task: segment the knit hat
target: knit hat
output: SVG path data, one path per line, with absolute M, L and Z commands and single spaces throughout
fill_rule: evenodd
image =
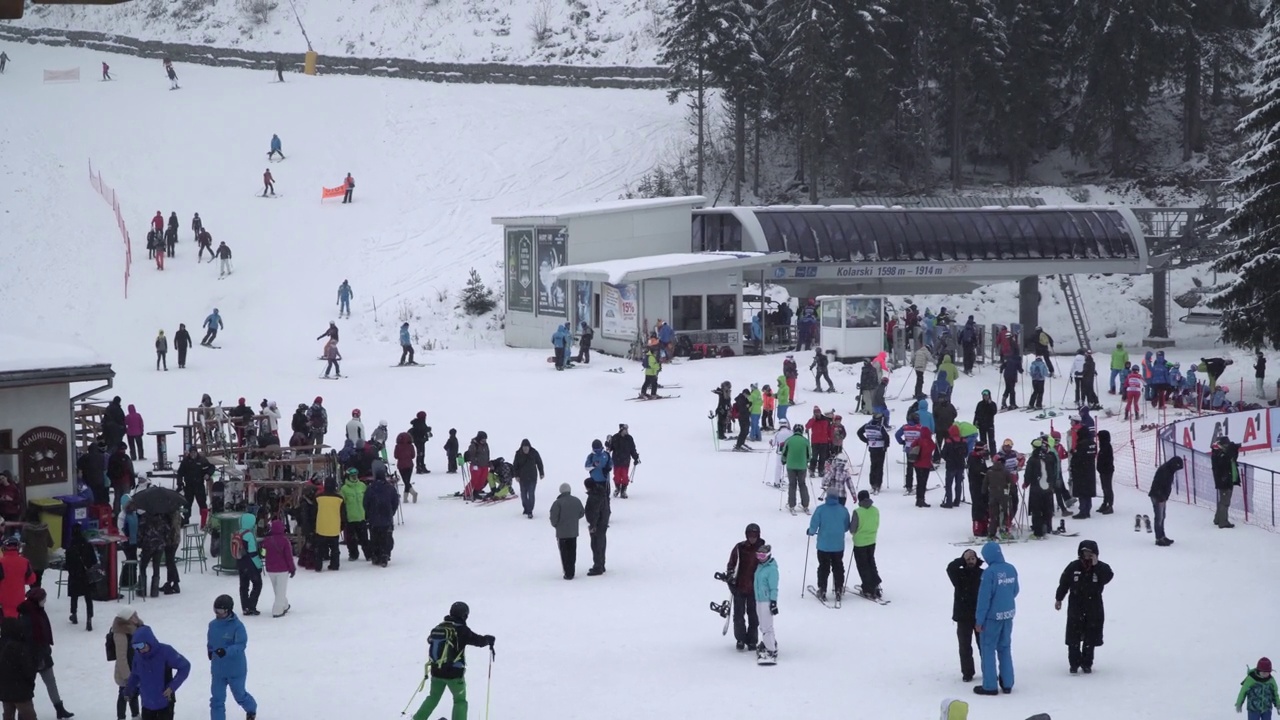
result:
M 563 494 L 571 492 L 571 486 L 567 483 L 561 483 L 559 487 L 559 493 Z
M 766 556 L 771 555 L 771 546 L 768 544 L 764 544 L 756 550 L 757 554 Z
M 859 502 L 866 501 L 870 500 L 870 493 L 866 490 L 860 490 L 858 493 L 857 498 Z
M 124 620 L 129 620 L 136 614 L 136 610 L 130 606 L 126 605 L 118 610 L 115 616 L 117 619 Z
M 1272 672 L 1272 664 L 1268 657 L 1263 657 L 1258 660 L 1256 668 L 1259 672 Z

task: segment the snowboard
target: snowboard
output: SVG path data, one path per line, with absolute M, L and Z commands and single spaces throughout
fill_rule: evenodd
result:
M 620 367 L 614 368 L 607 368 L 604 372 L 615 373 L 620 374 L 625 372 L 624 368 Z
M 860 585 L 854 585 L 852 588 L 851 594 L 855 596 L 875 603 L 883 606 L 890 604 L 891 601 L 880 598 L 874 598 L 867 595 L 863 594 Z M 849 593 L 849 589 L 846 586 L 846 592 Z
M 731 611 L 731 599 L 727 599 L 722 603 L 718 604 L 712 601 L 709 605 L 712 611 L 723 617 L 725 621 L 722 630 L 722 635 L 727 635 L 732 622 Z
M 1023 541 L 1016 536 L 1008 539 L 995 538 L 995 539 L 984 537 L 979 538 L 975 537 L 965 541 L 955 542 L 950 544 L 960 547 L 979 547 L 989 542 L 995 542 L 1002 545 L 1017 543 Z
M 760 448 L 753 448 L 749 446 L 746 446 L 742 449 L 738 449 L 731 446 L 719 448 L 716 451 L 723 452 L 730 452 L 751 453 L 768 452 L 767 450 Z
M 1068 532 L 1060 533 L 1055 531 L 1049 534 L 1060 537 L 1076 537 L 1081 534 L 1078 532 Z
M 834 593 L 825 600 L 820 597 L 815 586 L 810 585 L 806 586 L 806 592 L 808 592 L 821 602 L 824 606 L 830 609 L 836 609 L 840 608 L 840 601 L 835 597 Z
M 221 346 L 209 345 L 203 345 L 201 346 L 210 349 L 221 349 Z
M 775 666 L 777 663 L 776 656 L 771 656 L 767 654 L 758 653 L 756 662 L 758 666 Z
M 267 199 L 274 199 L 283 197 L 282 193 L 277 194 L 271 194 L 265 195 L 257 194 L 256 197 Z
M 629 401 L 644 401 L 668 399 L 672 399 L 679 398 L 679 395 L 658 395 L 651 397 L 632 397 L 625 399 Z

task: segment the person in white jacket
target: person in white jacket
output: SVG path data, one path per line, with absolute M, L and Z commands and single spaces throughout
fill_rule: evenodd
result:
M 1071 371 L 1072 375 L 1072 379 L 1075 389 L 1075 404 L 1077 407 L 1087 401 L 1087 391 L 1082 382 L 1085 364 L 1085 351 L 1081 348 L 1074 357 Z
M 366 441 L 367 438 L 363 424 L 361 420 L 361 411 L 358 409 L 352 409 L 352 419 L 346 424 L 346 436 L 353 444 L 357 446 Z
M 788 426 L 784 426 L 773 437 L 770 442 L 770 447 L 773 448 L 774 456 L 774 478 L 772 484 L 775 487 L 783 488 L 783 479 L 785 476 L 785 463 L 782 453 L 782 446 L 792 435 L 792 429 Z

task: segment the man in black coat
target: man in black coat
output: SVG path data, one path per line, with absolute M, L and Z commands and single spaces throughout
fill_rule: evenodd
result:
M 82 480 L 94 495 L 94 504 L 110 504 L 110 499 L 107 487 L 106 474 L 106 447 L 104 439 L 99 439 L 96 444 L 78 458 L 77 465 Z
M 960 660 L 963 682 L 969 682 L 973 680 L 975 673 L 973 650 L 973 642 L 976 637 L 975 622 L 979 588 L 983 572 L 983 561 L 973 549 L 966 549 L 961 556 L 948 564 L 946 571 L 954 589 L 953 609 L 952 620 L 957 623 L 957 634 Z
M 1238 464 L 1239 445 L 1234 443 L 1224 435 L 1215 440 L 1211 449 L 1211 463 L 1217 497 L 1217 504 L 1214 519 L 1215 525 L 1223 529 L 1236 527 L 1229 520 L 1228 514 L 1235 486 L 1240 484 Z
M 33 703 L 35 683 L 38 667 L 27 626 L 19 617 L 7 617 L 0 621 L 0 699 L 3 703 L 6 717 L 32 718 L 36 717 Z
M 1077 431 L 1076 439 L 1069 462 L 1072 494 L 1079 502 L 1079 511 L 1072 517 L 1076 519 L 1087 519 L 1091 517 L 1092 501 L 1096 493 L 1096 472 L 1095 455 L 1096 449 L 1091 427 L 1082 425 Z
M 1172 545 L 1173 541 L 1166 536 L 1164 526 L 1166 514 L 1166 505 L 1171 494 L 1176 474 L 1184 468 L 1184 462 L 1181 457 L 1175 456 L 1164 463 L 1158 468 L 1153 478 L 1148 495 L 1152 502 L 1153 509 L 1154 529 L 1156 537 L 1155 545 L 1162 547 Z
M 588 572 L 588 576 L 597 576 L 605 573 L 605 561 L 608 523 L 611 513 L 608 483 L 597 483 L 588 478 L 584 481 L 587 492 L 587 501 L 585 507 L 585 518 L 588 523 L 593 561 L 593 565 Z
M 419 411 L 410 423 L 409 433 L 415 448 L 417 466 L 415 472 L 419 474 L 431 473 L 425 466 L 425 445 L 430 439 L 432 435 L 431 429 L 426 423 L 426 411 Z
M 1067 618 L 1065 641 L 1069 649 L 1069 669 L 1073 675 L 1081 668 L 1087 674 L 1091 673 L 1095 647 L 1103 645 L 1104 607 L 1102 594 L 1105 587 L 1113 578 L 1113 572 L 1109 565 L 1098 560 L 1098 544 L 1091 540 L 1082 540 L 1078 547 L 1078 559 L 1070 563 L 1062 573 L 1056 593 L 1055 610 L 1061 610 L 1063 599 L 1068 599 Z
M 730 419 L 731 393 L 731 388 L 730 383 L 726 381 L 717 388 L 712 391 L 717 397 L 717 405 L 715 411 L 717 434 L 718 440 L 725 440 L 728 432 Z
M 532 519 L 537 481 L 545 476 L 544 466 L 539 452 L 532 447 L 529 439 L 523 439 L 520 448 L 515 452 L 512 464 L 513 472 L 520 485 L 520 497 L 522 502 L 523 514 L 528 518 Z
M 1083 369 L 1080 382 L 1084 399 L 1089 407 L 1097 407 L 1099 403 L 1096 391 L 1096 387 L 1097 367 L 1091 351 L 1086 351 Z
M 173 346 L 177 353 L 178 363 L 179 370 L 185 368 L 185 364 L 187 352 L 193 345 L 191 337 L 184 324 L 180 323 L 179 329 L 175 334 L 173 340 Z
M 605 447 L 610 451 L 613 467 L 614 497 L 627 498 L 627 488 L 630 482 L 630 466 L 633 461 L 637 466 L 640 461 L 635 445 L 634 439 L 629 433 L 628 424 L 620 423 L 618 432 L 606 438 Z
M 754 577 L 759 562 L 755 552 L 766 544 L 760 536 L 760 528 L 756 523 L 746 525 L 744 540 L 735 544 L 732 550 L 726 568 L 727 581 L 733 601 L 733 624 L 737 650 L 755 649 L 758 644 L 758 620 L 756 598 L 754 587 Z
M 114 396 L 106 409 L 102 425 L 103 438 L 107 448 L 115 449 L 123 440 L 126 432 L 126 420 L 125 413 L 121 405 L 121 400 L 120 396 Z
M 998 407 L 992 398 L 989 390 L 983 390 L 981 399 L 975 408 L 973 424 L 979 431 L 979 440 L 988 448 L 997 448 L 994 429 L 995 417 L 998 411 Z
M 181 461 L 176 471 L 179 488 L 185 498 L 185 504 L 183 510 L 183 522 L 188 524 L 191 514 L 191 507 L 194 500 L 200 510 L 200 527 L 203 528 L 207 525 L 208 509 L 206 483 L 216 472 L 215 466 L 206 459 L 200 456 L 196 448 L 192 446 Z
M 750 402 L 748 392 L 745 388 L 734 398 L 734 408 L 736 412 L 739 431 L 734 450 L 748 450 L 746 443 L 750 427 Z

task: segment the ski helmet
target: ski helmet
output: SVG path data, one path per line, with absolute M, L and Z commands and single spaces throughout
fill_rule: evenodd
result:
M 758 537 L 760 534 L 760 527 L 755 523 L 751 523 L 746 526 L 744 534 L 747 536 L 754 534 Z
M 469 607 L 465 602 L 457 601 L 452 604 L 450 608 L 449 614 L 453 619 L 465 622 L 469 616 Z
M 224 594 L 217 596 L 214 602 L 214 611 L 223 610 L 229 613 L 234 610 L 234 601 L 231 596 Z

